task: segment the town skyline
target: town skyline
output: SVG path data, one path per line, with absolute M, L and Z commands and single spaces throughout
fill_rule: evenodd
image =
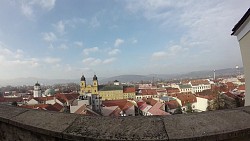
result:
M 78 78 L 80 73 L 91 77 L 95 72 L 99 76 L 107 77 L 125 74 L 139 74 L 143 75 L 152 74 L 166 74 L 181 73 L 204 70 L 226 68 L 232 68 L 237 65 L 242 66 L 240 49 L 236 39 L 230 36 L 232 25 L 239 20 L 244 12 L 248 9 L 249 1 L 242 1 L 242 3 L 237 3 L 237 1 L 208 1 L 204 2 L 196 1 L 181 2 L 169 1 L 122 1 L 76 1 L 74 2 L 50 0 L 44 1 L 0 1 L 0 53 L 0 77 L 3 79 L 10 79 L 24 77 L 34 77 L 58 79 L 63 79 Z

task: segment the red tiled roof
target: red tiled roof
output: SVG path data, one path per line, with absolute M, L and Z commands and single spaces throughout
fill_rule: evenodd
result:
M 45 102 L 43 101 L 53 100 L 54 98 L 54 96 L 50 96 L 46 97 L 36 97 L 32 98 L 39 102 Z
M 196 96 L 192 94 L 178 94 L 176 95 L 179 100 L 181 100 L 182 106 L 187 105 L 185 104 L 197 102 Z
M 135 93 L 135 87 L 124 87 L 123 89 L 123 93 Z
M 225 92 L 227 93 L 222 93 L 229 97 L 234 99 L 238 97 L 236 96 L 230 92 Z
M 31 109 L 38 109 L 52 111 L 61 111 L 52 105 L 50 104 L 37 104 L 35 105 L 21 105 L 20 107 Z
M 178 88 L 174 88 L 170 87 L 171 88 L 166 88 L 167 93 L 179 93 L 180 92 Z
M 159 102 L 158 102 L 147 111 L 153 115 L 170 115 L 170 114 L 160 109 L 163 105 L 164 107 L 164 104 Z
M 58 99 L 63 99 L 64 101 L 68 101 L 73 100 L 78 98 L 79 94 L 75 93 L 69 93 L 67 94 L 57 94 L 54 96 Z
M 217 98 L 213 95 L 200 95 L 196 97 L 198 97 L 208 99 L 209 101 Z
M 148 104 L 152 106 L 156 104 L 157 102 L 158 101 L 152 98 L 143 98 L 142 100 L 146 102 Z
M 22 102 L 23 100 L 23 98 L 21 97 L 10 98 L 0 97 L 0 102 Z
M 201 84 L 208 85 L 210 84 L 208 80 L 204 80 L 200 79 L 201 80 L 192 80 L 190 81 L 192 85 L 192 86 L 203 85 Z
M 53 106 L 60 111 L 61 110 L 63 109 L 63 106 L 58 103 L 55 103 Z
M 126 100 L 127 99 L 123 99 L 121 100 L 111 100 L 103 101 L 102 104 L 107 107 L 114 106 L 118 106 L 121 110 L 125 111 L 129 109 L 130 107 L 134 106 L 132 102 L 131 104 L 131 102 Z
M 165 103 L 170 109 L 174 109 L 178 108 L 179 104 L 176 100 L 171 100 Z
M 239 85 L 237 89 L 239 90 L 243 90 L 241 91 L 245 90 L 245 85 L 241 85 L 240 86 Z
M 156 89 L 141 89 L 141 95 L 157 95 L 157 93 Z

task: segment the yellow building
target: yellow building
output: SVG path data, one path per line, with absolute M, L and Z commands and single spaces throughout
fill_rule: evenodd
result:
M 123 87 L 121 86 L 111 85 L 107 85 L 105 86 L 101 86 L 98 92 L 99 92 L 99 94 L 103 101 L 104 100 L 112 100 L 123 99 Z
M 135 87 L 124 87 L 123 90 L 123 99 L 135 99 L 135 94 L 136 96 L 135 91 Z
M 98 94 L 98 82 L 97 77 L 98 76 L 94 75 L 92 85 L 86 85 L 86 80 L 83 74 L 81 78 L 80 89 L 80 94 L 90 93 L 94 94 Z

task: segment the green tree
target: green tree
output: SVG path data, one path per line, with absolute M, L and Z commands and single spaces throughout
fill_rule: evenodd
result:
M 188 113 L 192 113 L 193 111 L 192 107 L 190 103 L 187 104 L 187 108 L 186 112 Z
M 183 113 L 182 110 L 181 106 L 179 105 L 175 111 L 174 110 L 174 114 L 182 114 Z

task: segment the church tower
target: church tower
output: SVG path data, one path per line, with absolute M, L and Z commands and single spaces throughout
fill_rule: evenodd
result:
M 86 80 L 84 76 L 85 75 L 82 75 L 80 85 L 80 94 L 84 94 L 85 92 L 86 84 Z
M 42 97 L 41 91 L 41 87 L 39 83 L 37 82 L 34 86 L 33 97 Z
M 93 79 L 93 83 L 92 94 L 98 94 L 98 80 L 96 75 L 94 75 Z

